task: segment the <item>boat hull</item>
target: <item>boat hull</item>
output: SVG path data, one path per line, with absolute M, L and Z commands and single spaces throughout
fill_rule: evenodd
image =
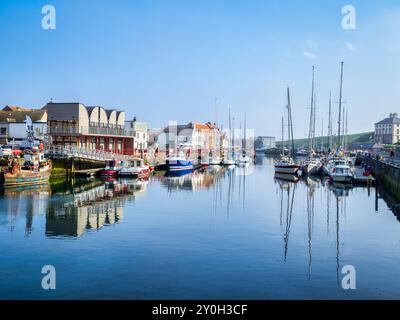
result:
M 299 170 L 299 166 L 297 165 L 289 165 L 285 166 L 275 165 L 275 173 L 288 174 L 297 174 Z
M 118 174 L 118 170 L 110 169 L 105 169 L 100 172 L 101 176 L 105 177 L 109 177 L 116 176 Z
M 168 159 L 166 163 L 168 171 L 181 171 L 192 170 L 193 168 L 193 164 L 191 161 L 183 160 L 176 160 L 170 161 Z
M 19 186 L 30 185 L 41 184 L 48 181 L 50 177 L 51 173 L 51 167 L 46 168 L 41 171 L 35 172 L 26 170 L 22 170 L 14 174 L 12 173 L 6 173 L 2 172 L 0 175 L 0 184 L 5 187 L 14 186 Z
M 146 169 L 126 170 L 121 169 L 118 174 L 119 176 L 124 177 L 139 178 L 143 178 L 148 177 L 150 173 L 150 169 Z

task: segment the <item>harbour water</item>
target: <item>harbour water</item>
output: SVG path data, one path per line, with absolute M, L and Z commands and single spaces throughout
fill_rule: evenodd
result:
M 302 180 L 296 183 L 274 179 L 273 159 L 261 158 L 254 167 L 233 169 L 214 167 L 179 177 L 166 177 L 159 172 L 147 182 L 138 183 L 131 180 L 78 180 L 73 185 L 64 182 L 25 189 L 4 189 L 0 198 L 0 299 L 373 299 L 394 299 L 400 296 L 400 224 L 391 199 L 365 187 L 346 189 L 315 179 Z M 41 269 L 44 265 L 53 265 L 56 269 L 56 290 L 43 290 Z M 344 265 L 353 265 L 356 270 L 356 290 L 344 290 L 341 285 Z

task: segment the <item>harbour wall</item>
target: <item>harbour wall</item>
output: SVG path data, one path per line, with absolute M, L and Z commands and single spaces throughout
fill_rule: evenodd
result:
M 71 157 L 73 158 L 56 158 L 52 159 L 52 177 L 73 176 L 76 170 L 86 170 L 91 169 L 104 168 L 105 164 L 104 161 L 98 161 L 86 159 Z
M 362 156 L 357 159 L 359 163 L 363 162 L 371 166 L 373 174 L 376 180 L 380 187 L 384 187 L 386 191 L 393 195 L 396 199 L 400 199 L 400 167 L 391 164 L 384 161 L 378 160 L 372 156 Z

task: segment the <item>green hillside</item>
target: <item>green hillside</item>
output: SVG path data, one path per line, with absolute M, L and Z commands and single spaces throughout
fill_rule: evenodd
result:
M 368 133 L 364 133 L 350 134 L 346 136 L 347 144 L 350 145 L 354 143 L 360 144 L 367 143 L 372 143 L 373 141 L 373 137 L 374 133 L 372 132 L 366 132 Z M 294 140 L 295 146 L 295 148 L 306 148 L 308 145 L 308 139 L 304 138 L 305 139 L 296 139 Z M 321 142 L 325 148 L 328 148 L 328 138 L 329 137 L 325 136 L 323 137 L 316 137 L 316 143 L 315 143 L 317 147 L 321 146 Z M 337 141 L 337 137 L 333 137 L 333 145 Z M 281 146 L 281 142 L 279 141 L 276 143 L 279 148 Z M 288 147 L 288 141 L 284 141 L 284 145 Z

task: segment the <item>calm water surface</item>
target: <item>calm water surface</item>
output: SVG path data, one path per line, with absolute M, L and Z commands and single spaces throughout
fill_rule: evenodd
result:
M 272 159 L 260 159 L 254 167 L 233 169 L 213 168 L 180 177 L 167 177 L 159 174 L 146 183 L 138 183 L 130 180 L 102 182 L 98 180 L 76 181 L 73 186 L 65 183 L 20 190 L 3 190 L 0 199 L 0 298 L 7 299 L 214 299 L 305 299 L 316 298 L 343 299 L 366 298 L 391 299 L 400 298 L 400 224 L 396 215 L 397 203 L 384 194 L 365 188 L 342 189 L 319 180 L 306 180 L 295 183 L 274 179 Z M 57 290 L 47 291 L 41 289 L 42 265 L 54 265 L 57 271 Z M 351 264 L 357 271 L 357 289 L 352 291 L 341 289 L 342 267 Z

